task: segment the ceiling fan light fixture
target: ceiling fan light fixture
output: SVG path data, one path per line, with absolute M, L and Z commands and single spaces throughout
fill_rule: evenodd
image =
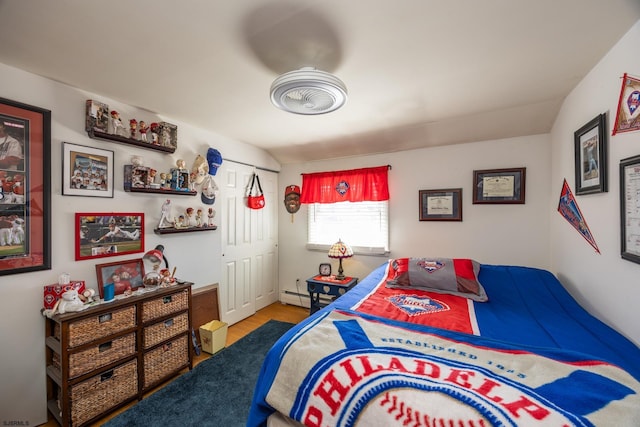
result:
M 325 114 L 336 110 L 345 104 L 347 97 L 347 90 L 345 84 L 337 77 L 329 73 L 310 67 L 306 67 L 299 70 L 292 71 L 281 75 L 271 84 L 271 100 L 274 105 L 282 110 L 296 114 L 309 115 Z

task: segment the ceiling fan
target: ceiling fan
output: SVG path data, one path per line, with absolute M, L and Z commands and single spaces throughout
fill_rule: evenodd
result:
M 336 110 L 344 105 L 347 100 L 347 90 L 345 84 L 337 77 L 327 72 L 310 67 L 303 68 L 285 73 L 276 78 L 270 87 L 271 100 L 274 105 L 282 110 L 296 114 L 307 115 L 315 115 L 328 113 Z

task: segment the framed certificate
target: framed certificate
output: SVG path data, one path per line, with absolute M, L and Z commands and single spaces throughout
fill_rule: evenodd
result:
M 620 167 L 621 234 L 621 258 L 640 264 L 640 155 L 620 160 Z
M 473 195 L 473 204 L 525 204 L 525 188 L 526 168 L 511 168 L 509 169 L 474 170 Z
M 424 190 L 419 190 L 419 221 L 462 221 L 462 188 L 454 189 Z

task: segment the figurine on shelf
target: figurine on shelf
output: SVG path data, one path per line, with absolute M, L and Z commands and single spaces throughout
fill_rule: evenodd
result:
M 181 214 L 175 219 L 174 226 L 176 229 L 180 229 L 187 228 L 187 227 L 185 224 L 185 216 Z
M 176 165 L 179 171 L 183 171 L 186 170 L 186 164 L 185 160 L 181 159 L 179 159 L 176 161 Z
M 159 145 L 159 127 L 158 123 L 154 122 L 150 124 L 151 140 L 152 144 L 157 145 Z
M 170 228 L 174 227 L 174 222 L 170 219 L 171 207 L 171 203 L 168 198 L 164 203 L 162 207 L 161 213 L 161 217 L 159 223 L 158 228 L 162 229 L 163 228 Z
M 130 125 L 130 138 L 132 139 L 136 139 L 136 132 L 138 124 L 137 120 L 135 119 L 131 119 L 129 123 Z
M 203 224 L 202 220 L 203 212 L 201 208 L 199 208 L 196 213 L 195 222 L 196 220 L 196 227 L 200 228 Z
M 172 177 L 171 173 L 167 172 L 166 174 L 165 172 L 165 180 L 163 185 L 162 188 L 167 189 L 171 189 L 171 183 Z
M 151 188 L 159 188 L 159 184 L 155 183 L 155 178 L 157 174 L 157 170 L 150 168 L 148 172 L 147 179 L 147 185 Z
M 188 207 L 185 212 L 186 215 L 185 224 L 186 227 L 191 227 L 192 225 L 191 220 L 193 216 L 194 210 L 192 207 Z
M 214 222 L 213 221 L 216 214 L 216 211 L 212 208 L 208 208 L 208 221 L 207 225 L 211 227 L 214 226 Z
M 119 114 L 115 109 L 110 112 L 112 129 L 112 134 L 122 136 L 124 132 L 124 124 L 123 124 Z
M 146 122 L 141 120 L 138 127 L 138 131 L 140 134 L 140 140 L 144 142 L 147 142 L 147 133 L 149 130 L 149 126 L 147 126 Z

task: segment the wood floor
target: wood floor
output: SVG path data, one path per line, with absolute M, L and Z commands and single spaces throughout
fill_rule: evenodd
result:
M 291 305 L 287 305 L 277 302 L 256 312 L 255 314 L 233 325 L 229 326 L 227 334 L 226 346 L 229 346 L 238 340 L 272 319 L 292 323 L 298 323 L 309 316 L 309 309 Z M 91 425 L 99 426 L 110 419 L 125 411 L 137 402 L 132 403 L 116 411 L 102 419 Z M 211 356 L 207 353 L 201 352 L 200 356 L 194 356 L 194 366 Z M 41 427 L 55 427 L 60 425 L 50 417 L 49 421 L 45 424 L 41 424 Z M 170 381 L 150 392 L 147 396 L 170 383 Z

